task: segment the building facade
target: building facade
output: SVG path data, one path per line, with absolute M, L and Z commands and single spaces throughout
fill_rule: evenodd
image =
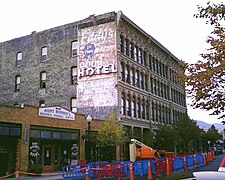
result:
M 128 137 L 136 138 L 148 144 L 149 145 L 157 125 L 171 125 L 177 122 L 180 114 L 186 113 L 187 109 L 186 104 L 186 99 L 184 86 L 180 84 L 177 77 L 180 67 L 179 60 L 167 49 L 155 39 L 139 27 L 120 11 L 118 12 L 111 12 L 96 16 L 92 15 L 85 19 L 72 23 L 39 32 L 33 32 L 29 35 L 0 43 L 0 104 L 27 104 L 35 106 L 52 106 L 59 105 L 72 111 L 84 114 L 91 114 L 93 118 L 104 120 L 110 113 L 115 112 L 118 117 L 118 121 L 127 129 Z M 128 149 L 124 148 L 121 154 L 127 154 Z
M 86 118 L 84 115 L 71 112 L 59 106 L 43 107 L 36 107 L 27 105 L 18 107 L 5 105 L 0 105 L 0 176 L 13 173 L 17 170 L 24 172 L 38 170 L 39 168 L 43 171 L 60 171 L 62 167 L 70 163 L 75 163 L 81 160 L 87 159 L 87 145 L 82 137 L 87 133 L 87 123 Z M 95 131 L 100 127 L 102 121 L 94 120 L 90 123 L 92 124 L 90 131 Z

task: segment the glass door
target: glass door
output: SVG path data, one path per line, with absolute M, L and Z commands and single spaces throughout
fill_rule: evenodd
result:
M 52 171 L 53 169 L 53 146 L 51 145 L 44 145 L 44 171 Z

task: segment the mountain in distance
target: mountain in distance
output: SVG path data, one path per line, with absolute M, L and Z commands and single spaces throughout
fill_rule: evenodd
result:
M 217 123 L 209 124 L 205 122 L 197 120 L 198 121 L 196 121 L 198 126 L 200 127 L 198 128 L 205 129 L 209 129 L 213 124 L 217 130 L 220 130 L 225 129 L 225 125 L 224 125 L 221 123 Z

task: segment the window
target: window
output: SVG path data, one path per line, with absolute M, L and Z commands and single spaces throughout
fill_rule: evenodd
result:
M 45 106 L 45 101 L 44 100 L 40 100 L 39 102 L 39 106 Z
M 72 113 L 73 112 L 77 112 L 77 98 L 76 97 L 72 97 L 70 100 L 70 105 Z
M 41 52 L 41 61 L 45 61 L 47 58 L 47 47 L 42 47 Z
M 142 71 L 140 74 L 140 83 L 141 87 L 140 85 L 141 89 L 145 90 L 144 89 L 144 75 Z
M 145 119 L 145 102 L 146 101 L 142 100 L 141 105 L 141 118 L 144 119 Z
M 18 75 L 15 77 L 15 92 L 16 92 L 20 91 L 20 87 L 21 77 L 22 76 Z
M 121 34 L 120 36 L 120 50 L 123 54 L 124 52 L 124 38 Z
M 141 103 L 139 98 L 137 101 L 137 108 L 138 118 L 141 118 Z
M 46 88 L 46 72 L 41 72 L 40 75 L 40 88 L 42 89 Z
M 120 65 L 120 78 L 124 83 L 125 81 L 125 66 L 123 62 L 121 62 Z
M 126 101 L 126 114 L 127 116 L 131 116 L 131 104 L 130 95 L 128 95 Z
M 138 56 L 139 58 L 138 53 L 138 47 L 136 45 L 134 48 L 134 60 L 137 61 L 138 61 Z
M 128 65 L 126 65 L 125 70 L 125 77 L 126 83 L 130 84 L 130 70 Z
M 132 117 L 136 117 L 136 104 L 135 99 L 132 99 L 131 106 L 132 111 L 131 114 Z
M 71 44 L 71 49 L 72 57 L 76 56 L 77 54 L 78 42 L 77 41 L 73 41 Z
M 143 64 L 143 52 L 141 48 L 139 48 L 138 51 L 138 62 L 142 64 Z
M 132 67 L 130 74 L 130 77 L 131 85 L 135 86 L 135 71 Z
M 18 66 L 22 66 L 21 65 L 22 60 L 21 62 L 22 59 L 22 52 L 18 52 L 16 58 L 16 64 L 17 68 Z
M 121 114 L 125 115 L 125 109 L 126 111 L 125 107 L 126 109 L 125 104 L 125 99 L 124 94 L 122 94 L 121 101 Z
M 140 87 L 140 82 L 139 71 L 136 71 L 135 74 L 136 87 L 140 88 L 138 87 Z
M 125 47 L 125 53 L 124 51 L 125 55 L 129 56 L 129 40 L 127 39 L 125 39 L 125 44 L 124 49 Z
M 131 42 L 129 46 L 130 50 L 130 56 L 133 60 L 134 58 L 134 44 L 132 43 Z
M 71 84 L 77 84 L 77 67 L 75 66 L 76 67 L 72 67 L 71 70 Z

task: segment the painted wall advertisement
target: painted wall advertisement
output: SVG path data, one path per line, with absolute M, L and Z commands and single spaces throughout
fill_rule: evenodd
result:
M 77 104 L 78 107 L 97 106 L 112 106 L 116 105 L 117 96 L 117 92 L 115 88 L 116 81 L 117 75 L 116 44 L 116 33 L 115 22 L 111 22 L 109 23 L 101 24 L 97 26 L 90 27 L 79 30 L 78 35 L 79 39 L 78 58 L 78 80 L 77 93 L 79 97 Z M 102 96 L 104 93 L 104 99 Z

